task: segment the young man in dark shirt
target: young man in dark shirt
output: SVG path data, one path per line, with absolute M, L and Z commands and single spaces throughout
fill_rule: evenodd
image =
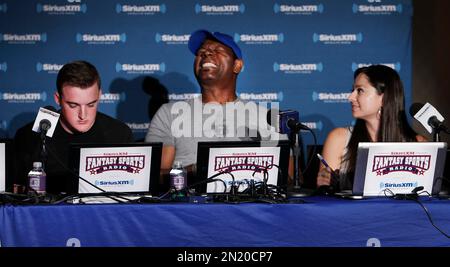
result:
M 127 125 L 96 110 L 98 105 L 101 94 L 101 83 L 99 73 L 93 65 L 85 61 L 74 61 L 63 66 L 57 75 L 57 90 L 54 95 L 55 102 L 60 106 L 60 118 L 52 137 L 46 140 L 47 153 L 48 155 L 44 163 L 47 176 L 47 192 L 57 194 L 68 191 L 76 178 L 69 171 L 70 143 L 120 143 L 133 142 L 132 132 Z M 17 130 L 15 138 L 16 169 L 15 184 L 27 185 L 27 173 L 31 170 L 33 161 L 42 161 L 41 152 L 42 146 L 39 133 L 32 131 L 32 122 Z

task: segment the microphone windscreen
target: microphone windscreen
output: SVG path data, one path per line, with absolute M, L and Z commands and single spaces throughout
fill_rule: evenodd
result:
M 409 111 L 410 114 L 413 118 L 417 113 L 424 105 L 425 104 L 420 103 L 413 103 L 410 108 Z
M 275 127 L 279 124 L 277 120 L 278 120 L 278 116 L 280 113 L 280 111 L 279 110 L 275 108 L 270 108 L 272 109 L 268 109 L 267 113 L 267 117 L 266 119 L 268 124 Z
M 41 130 L 45 130 L 45 131 L 49 130 L 51 126 L 51 122 L 50 121 L 46 119 L 42 119 L 39 123 L 39 125 L 41 129 Z

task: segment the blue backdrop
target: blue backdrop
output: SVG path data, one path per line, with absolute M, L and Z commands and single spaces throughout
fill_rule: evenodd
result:
M 301 120 L 316 131 L 320 144 L 332 128 L 352 124 L 351 110 L 347 98 L 351 88 L 353 71 L 359 66 L 378 63 L 389 65 L 399 71 L 405 86 L 408 107 L 411 101 L 411 78 L 412 0 L 307 0 L 301 1 L 273 0 L 163 0 L 159 1 L 113 0 L 94 1 L 88 0 L 0 0 L 0 137 L 13 137 L 17 129 L 35 118 L 39 106 L 55 105 L 53 97 L 57 72 L 65 62 L 80 59 L 88 60 L 97 66 L 101 74 L 104 94 L 101 100 L 100 110 L 127 123 L 133 130 L 137 140 L 144 137 L 154 110 L 166 95 L 172 100 L 183 100 L 200 92 L 193 73 L 193 56 L 186 47 L 189 34 L 199 28 L 225 32 L 232 35 L 243 51 L 245 67 L 238 80 L 238 92 L 241 98 L 250 100 L 279 101 L 281 109 L 294 109 L 299 111 Z M 312 137 L 304 133 L 304 143 L 312 143 Z

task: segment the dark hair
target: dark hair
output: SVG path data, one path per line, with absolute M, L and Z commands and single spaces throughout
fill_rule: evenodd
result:
M 351 137 L 347 146 L 347 151 L 342 161 L 348 161 L 348 173 L 354 173 L 356 162 L 356 155 L 359 142 L 369 142 L 373 141 L 380 142 L 407 142 L 416 141 L 416 134 L 408 123 L 405 111 L 405 106 L 404 89 L 399 74 L 393 69 L 383 65 L 372 65 L 367 67 L 363 67 L 356 70 L 354 74 L 354 80 L 362 73 L 366 75 L 371 85 L 376 88 L 378 95 L 384 94 L 382 102 L 380 121 L 380 126 L 377 135 L 377 140 L 371 140 L 366 127 L 365 121 L 361 119 L 357 119 L 353 129 Z
M 90 63 L 86 61 L 74 61 L 64 65 L 58 73 L 56 82 L 58 94 L 62 97 L 62 89 L 64 85 L 76 86 L 84 89 L 91 86 L 97 82 L 99 89 L 101 88 L 101 82 L 99 74 L 96 68 Z

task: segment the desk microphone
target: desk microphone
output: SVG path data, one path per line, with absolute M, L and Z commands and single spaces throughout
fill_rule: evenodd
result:
M 431 134 L 433 133 L 439 135 L 440 130 L 446 133 L 450 133 L 450 131 L 444 124 L 444 118 L 431 104 L 427 103 L 425 105 L 421 103 L 415 103 L 411 105 L 409 112 L 411 116 L 421 123 L 427 130 Z M 439 141 L 438 139 L 434 141 Z
M 41 139 L 45 138 L 46 135 L 48 130 L 50 129 L 52 124 L 51 123 L 50 121 L 46 119 L 42 119 L 39 123 L 39 130 L 41 137 Z
M 267 120 L 268 124 L 274 127 L 276 132 L 283 134 L 288 134 L 292 131 L 297 133 L 301 130 L 311 131 L 311 129 L 305 125 L 299 122 L 299 112 L 292 110 L 286 110 L 282 111 L 277 109 L 271 108 L 273 109 L 268 110 L 267 116 Z
M 53 106 L 45 106 L 47 107 L 43 107 L 39 108 L 39 111 L 34 122 L 32 130 L 35 132 L 40 133 L 41 137 L 41 139 L 43 139 L 47 136 L 48 137 L 52 137 L 56 126 L 58 122 L 60 115 Z

